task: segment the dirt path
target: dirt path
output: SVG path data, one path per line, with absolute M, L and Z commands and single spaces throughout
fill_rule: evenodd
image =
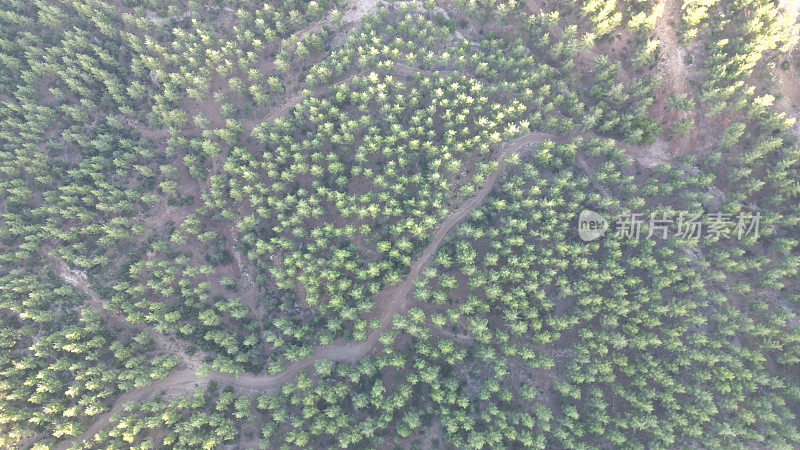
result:
M 331 345 L 315 348 L 311 356 L 294 362 L 279 374 L 243 375 L 238 377 L 232 374 L 214 373 L 203 376 L 196 374 L 200 363 L 191 364 L 164 379 L 147 386 L 121 395 L 110 410 L 97 418 L 78 441 L 88 439 L 108 425 L 112 415 L 120 412 L 126 403 L 147 399 L 164 392 L 171 396 L 186 394 L 202 383 L 214 381 L 241 389 L 270 393 L 277 391 L 281 386 L 292 379 L 302 370 L 310 368 L 319 360 L 343 361 L 355 361 L 368 355 L 377 347 L 380 334 L 391 326 L 393 316 L 408 312 L 415 280 L 453 229 L 486 200 L 505 169 L 507 157 L 515 152 L 522 153 L 547 140 L 552 140 L 558 143 L 580 136 L 591 137 L 587 134 L 571 134 L 567 136 L 559 136 L 548 133 L 529 133 L 508 144 L 504 143 L 494 159 L 498 164 L 498 168 L 485 179 L 480 190 L 457 209 L 449 214 L 435 229 L 431 241 L 411 264 L 407 277 L 400 283 L 387 287 L 375 296 L 376 310 L 381 326 L 372 332 L 364 342 L 358 343 L 337 342 Z M 66 281 L 89 295 L 91 304 L 125 324 L 131 325 L 115 312 L 104 309 L 104 303 L 88 284 L 85 275 L 71 270 L 62 262 L 58 272 Z M 287 113 L 302 100 L 302 93 L 293 94 L 279 107 L 271 111 L 263 120 L 270 121 Z M 169 348 L 169 344 L 161 333 L 151 333 L 158 348 Z M 591 171 L 587 163 L 578 156 L 576 164 L 590 176 Z M 57 445 L 59 449 L 69 448 L 70 443 L 65 441 Z M 401 64 L 397 67 L 403 73 L 412 69 Z M 606 196 L 611 195 L 604 187 L 600 186 L 601 193 Z M 175 354 L 174 350 L 165 353 Z
M 169 220 L 173 221 L 174 224 L 178 225 L 183 222 L 186 218 L 193 210 L 192 205 L 180 206 L 173 206 L 167 205 L 165 201 L 162 201 L 150 211 L 148 215 L 140 214 L 140 216 L 143 216 L 142 223 L 148 227 L 148 229 L 157 229 L 161 227 Z
M 148 386 L 122 394 L 116 401 L 111 410 L 99 416 L 78 440 L 87 440 L 110 424 L 110 416 L 122 411 L 126 403 L 148 399 L 163 392 L 171 397 L 189 393 L 197 386 L 208 381 L 214 381 L 240 389 L 268 393 L 273 393 L 296 376 L 301 370 L 312 368 L 316 361 L 325 360 L 348 362 L 356 361 L 368 355 L 377 347 L 380 334 L 389 328 L 395 315 L 407 312 L 410 306 L 415 281 L 452 230 L 487 199 L 507 165 L 507 157 L 515 153 L 522 155 L 538 144 L 550 139 L 558 143 L 577 137 L 591 137 L 587 134 L 573 134 L 566 136 L 559 136 L 548 133 L 529 133 L 508 144 L 503 144 L 494 159 L 498 164 L 497 169 L 485 179 L 480 190 L 457 209 L 449 214 L 444 221 L 437 226 L 430 242 L 412 263 L 406 278 L 400 283 L 387 287 L 376 295 L 375 304 L 381 326 L 372 332 L 364 342 L 358 343 L 341 342 L 315 348 L 310 356 L 292 363 L 283 371 L 277 374 L 243 375 L 239 376 L 222 373 L 213 373 L 200 377 L 194 369 L 179 370 L 171 375 Z M 578 158 L 576 164 L 590 176 L 591 171 L 585 160 Z M 70 442 L 62 442 L 56 447 L 63 450 L 70 447 Z M 94 302 L 103 302 L 84 287 Z M 603 187 L 601 193 L 607 196 L 611 194 Z M 83 286 L 79 278 L 76 285 Z
M 186 352 L 186 345 L 179 341 L 170 340 L 167 336 L 141 323 L 134 323 L 129 321 L 118 311 L 106 308 L 106 304 L 89 284 L 87 276 L 83 271 L 70 269 L 64 261 L 55 257 L 51 257 L 55 271 L 66 282 L 87 295 L 89 299 L 89 304 L 96 309 L 112 324 L 122 328 L 133 329 L 140 332 L 147 332 L 153 341 L 156 351 L 162 354 L 173 355 L 179 358 L 185 367 L 196 371 L 200 366 L 203 355 L 198 351 L 193 357 L 189 357 Z
M 273 393 L 303 370 L 312 368 L 316 361 L 325 360 L 348 362 L 356 361 L 368 355 L 378 346 L 380 334 L 389 328 L 395 315 L 407 312 L 410 306 L 415 281 L 452 230 L 487 199 L 505 169 L 507 157 L 515 152 L 524 153 L 547 139 L 559 142 L 578 135 L 558 136 L 548 133 L 529 133 L 508 144 L 504 143 L 494 159 L 498 164 L 498 168 L 486 177 L 480 190 L 449 215 L 435 229 L 431 240 L 412 263 L 407 276 L 402 282 L 386 288 L 377 294 L 375 300 L 376 310 L 381 326 L 371 332 L 364 342 L 356 343 L 339 342 L 326 346 L 316 347 L 309 357 L 294 362 L 277 374 L 243 375 L 239 376 L 222 373 L 213 373 L 203 376 L 197 374 L 197 365 L 191 365 L 145 387 L 125 393 L 118 397 L 110 410 L 100 415 L 76 442 L 87 440 L 109 425 L 111 416 L 122 411 L 125 404 L 150 398 L 163 392 L 170 397 L 189 393 L 197 386 L 210 381 L 214 381 L 241 389 L 267 393 Z M 90 287 L 85 277 L 72 271 L 63 263 L 58 273 L 68 282 L 88 294 L 92 305 L 131 326 L 115 312 L 104 309 L 104 303 Z M 377 8 L 378 0 L 364 0 L 355 2 L 355 7 L 344 14 L 344 23 L 358 22 L 363 15 Z M 280 106 L 271 110 L 261 121 L 269 122 L 286 114 L 302 100 L 302 92 L 296 92 L 288 97 Z M 406 74 L 413 69 L 401 64 L 395 64 L 398 74 Z M 589 174 L 590 170 L 585 161 L 578 158 L 578 166 Z M 56 448 L 61 449 L 71 448 L 71 442 L 63 441 Z M 150 333 L 160 336 L 156 346 L 164 345 L 164 336 L 159 333 Z M 604 187 L 600 191 L 605 195 L 610 195 Z
M 368 355 L 377 345 L 380 334 L 391 326 L 393 315 L 403 313 L 408 310 L 415 281 L 451 231 L 488 198 L 506 165 L 506 157 L 525 148 L 549 139 L 561 139 L 546 133 L 533 133 L 521 137 L 511 143 L 502 147 L 495 159 L 498 163 L 498 168 L 484 180 L 483 186 L 475 195 L 450 214 L 436 229 L 430 242 L 413 262 L 405 280 L 398 284 L 388 287 L 376 295 L 376 305 L 382 326 L 372 332 L 364 342 L 348 344 L 339 343 L 315 348 L 311 356 L 294 362 L 280 373 L 272 375 L 248 375 L 236 376 L 231 374 L 213 373 L 206 376 L 198 376 L 195 369 L 187 369 L 178 371 L 166 378 L 143 388 L 127 392 L 118 398 L 111 410 L 101 415 L 82 436 L 79 441 L 88 439 L 108 425 L 112 415 L 120 412 L 126 403 L 146 399 L 165 391 L 171 395 L 178 395 L 190 392 L 198 385 L 204 382 L 213 381 L 243 389 L 269 393 L 275 392 L 284 384 L 292 379 L 302 370 L 310 368 L 317 360 L 348 361 L 355 361 Z M 69 448 L 70 443 L 63 442 L 56 448 L 63 449 Z M 95 301 L 103 303 L 95 294 Z
M 411 264 L 408 275 L 402 282 L 384 289 L 375 298 L 376 309 L 381 325 L 377 330 L 372 331 L 363 343 L 347 343 L 341 342 L 315 348 L 310 356 L 288 365 L 285 370 L 277 374 L 244 375 L 240 376 L 222 373 L 213 373 L 203 376 L 197 374 L 197 365 L 187 364 L 188 368 L 177 371 L 165 378 L 145 387 L 127 392 L 118 397 L 110 410 L 100 415 L 76 442 L 87 440 L 109 425 L 111 416 L 122 411 L 125 404 L 150 398 L 163 392 L 171 397 L 191 392 L 197 386 L 210 380 L 241 389 L 269 393 L 273 393 L 303 370 L 312 368 L 316 361 L 325 360 L 349 362 L 358 360 L 368 355 L 377 347 L 380 334 L 391 326 L 393 316 L 409 311 L 415 281 L 452 230 L 487 199 L 505 169 L 507 156 L 517 152 L 521 153 L 548 139 L 560 141 L 565 137 L 544 133 L 532 133 L 523 136 L 508 144 L 503 144 L 495 159 L 498 164 L 497 169 L 485 179 L 480 190 L 457 209 L 449 214 L 443 222 L 437 226 L 430 242 Z M 109 316 L 113 321 L 144 329 L 149 328 L 139 324 L 132 324 L 115 311 L 105 309 L 105 304 L 89 285 L 85 274 L 69 269 L 62 260 L 56 267 L 59 274 L 69 283 L 87 294 L 92 305 Z M 344 12 L 343 23 L 358 23 L 364 15 L 377 9 L 378 0 L 359 0 L 354 3 L 354 8 Z M 278 107 L 270 111 L 262 120 L 269 122 L 288 113 L 302 98 L 302 93 L 298 92 L 291 95 Z M 151 333 L 158 348 L 169 348 L 165 336 L 158 333 Z M 304 33 L 323 26 L 324 20 L 300 32 Z M 70 448 L 72 442 L 63 441 L 55 448 L 62 449 Z M 397 68 L 401 75 L 410 69 L 401 64 Z M 582 169 L 588 170 L 585 162 L 578 160 Z M 163 215 L 168 216 L 175 211 L 165 211 Z M 212 168 L 216 170 L 218 165 L 212 162 Z M 165 218 L 158 216 L 156 223 Z
M 664 83 L 672 87 L 673 92 L 687 92 L 690 72 L 686 64 L 687 52 L 678 41 L 677 31 L 672 24 L 679 24 L 681 20 L 681 4 L 675 0 L 660 0 L 659 7 L 663 8 L 662 14 L 655 26 L 654 33 L 659 40 L 661 47 L 661 56 L 656 69 L 664 75 Z

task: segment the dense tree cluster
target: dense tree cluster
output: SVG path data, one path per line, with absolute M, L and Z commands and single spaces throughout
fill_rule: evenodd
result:
M 795 123 L 761 84 L 796 39 L 797 27 L 773 1 L 692 1 L 681 8 L 680 41 L 695 43 L 686 59 L 705 59 L 683 93 L 660 84 L 662 2 L 586 0 L 541 3 L 475 0 L 377 3 L 318 0 L 252 1 L 0 0 L 0 447 L 50 448 L 67 439 L 79 448 L 376 446 L 500 448 L 800 446 L 798 427 L 800 329 L 797 325 L 800 193 L 797 138 L 787 132 Z M 583 208 L 605 215 L 760 214 L 760 235 L 739 239 L 660 237 L 621 239 L 610 233 L 592 242 L 580 241 L 574 223 Z M 630 160 L 661 137 L 692 137 L 695 130 L 711 137 L 695 154 L 646 168 Z M 424 262 L 409 298 L 389 299 L 399 312 L 388 316 L 376 300 L 406 279 L 416 260 Z M 480 202 L 437 248 L 431 244 L 444 221 L 479 195 Z M 661 108 L 678 118 L 670 123 L 654 118 Z

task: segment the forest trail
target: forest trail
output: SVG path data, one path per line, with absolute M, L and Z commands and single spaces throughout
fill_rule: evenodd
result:
M 550 140 L 560 143 L 573 136 L 560 136 L 548 133 L 528 133 L 511 142 L 502 144 L 494 159 L 498 166 L 484 181 L 479 191 L 446 217 L 435 229 L 431 241 L 413 261 L 406 277 L 402 282 L 385 288 L 375 296 L 376 311 L 381 324 L 379 328 L 372 331 L 364 342 L 356 343 L 341 342 L 315 348 L 310 356 L 291 363 L 280 374 L 238 375 L 222 373 L 212 373 L 201 376 L 197 374 L 197 365 L 193 364 L 147 386 L 127 392 L 119 396 L 110 410 L 100 415 L 75 442 L 87 440 L 109 425 L 111 416 L 123 411 L 124 405 L 133 401 L 143 401 L 163 393 L 171 397 L 190 393 L 199 385 L 212 381 L 246 390 L 268 393 L 274 393 L 303 370 L 312 368 L 316 361 L 325 360 L 348 362 L 356 361 L 370 354 L 378 346 L 380 334 L 391 326 L 393 317 L 408 311 L 415 281 L 452 230 L 487 199 L 506 167 L 507 157 L 514 153 L 531 150 L 534 145 Z M 91 304 L 116 320 L 126 321 L 116 312 L 104 309 L 104 303 L 88 284 L 86 278 L 82 278 L 61 261 L 56 270 L 66 281 L 89 295 Z M 303 100 L 302 92 L 296 92 L 286 97 L 284 101 L 262 118 L 260 122 L 270 122 L 289 113 L 291 109 Z M 358 22 L 363 15 L 377 8 L 377 0 L 364 0 L 355 4 L 355 8 L 345 12 L 344 23 Z M 415 69 L 400 63 L 395 65 L 398 75 L 411 75 L 414 71 L 430 75 L 435 71 Z M 152 332 L 157 347 L 166 348 L 165 336 Z M 299 32 L 304 33 L 322 26 L 326 21 L 322 21 Z M 72 442 L 63 441 L 55 448 L 64 449 L 70 448 Z M 578 160 L 578 166 L 589 174 L 588 165 L 582 160 Z
M 404 281 L 386 288 L 376 295 L 376 305 L 381 324 L 377 330 L 373 330 L 364 343 L 334 344 L 315 348 L 311 356 L 292 363 L 283 371 L 277 374 L 245 375 L 238 376 L 224 373 L 213 373 L 203 376 L 198 375 L 194 369 L 184 369 L 152 384 L 121 395 L 110 410 L 98 417 L 77 441 L 87 440 L 110 424 L 110 417 L 122 411 L 125 404 L 150 398 L 164 391 L 171 396 L 189 393 L 197 386 L 204 382 L 213 381 L 243 389 L 273 394 L 302 370 L 313 367 L 314 363 L 320 360 L 343 361 L 355 361 L 369 355 L 377 345 L 380 334 L 391 326 L 393 316 L 408 311 L 414 282 L 452 230 L 487 199 L 504 170 L 509 155 L 549 139 L 558 140 L 562 139 L 548 133 L 530 133 L 502 146 L 494 160 L 498 163 L 497 169 L 487 176 L 480 190 L 457 209 L 449 214 L 435 229 L 432 240 L 412 263 L 408 274 Z M 102 305 L 102 301 L 86 286 L 80 288 Z M 58 445 L 57 449 L 68 449 L 71 443 L 64 441 Z
M 660 42 L 661 57 L 658 62 L 658 70 L 665 75 L 665 83 L 670 86 L 674 92 L 687 92 L 689 88 L 688 80 L 692 77 L 686 62 L 687 58 L 687 51 L 680 43 L 678 39 L 678 30 L 672 25 L 681 23 L 681 4 L 676 0 L 661 0 L 658 4 L 663 10 L 654 29 L 654 33 Z
M 150 336 L 157 351 L 162 354 L 176 356 L 186 366 L 193 371 L 200 367 L 201 361 L 206 355 L 200 350 L 191 357 L 187 356 L 187 345 L 179 340 L 170 340 L 167 335 L 161 333 L 142 323 L 129 322 L 121 313 L 115 310 L 106 308 L 106 304 L 94 290 L 89 283 L 86 273 L 80 270 L 70 269 L 64 261 L 55 257 L 51 257 L 55 272 L 66 282 L 87 295 L 89 299 L 88 303 L 100 313 L 106 319 L 110 321 L 109 325 L 130 329 L 141 332 L 147 332 Z
M 390 327 L 394 316 L 408 311 L 415 281 L 453 229 L 486 200 L 504 171 L 509 156 L 517 152 L 521 156 L 536 145 L 549 140 L 560 143 L 575 137 L 592 137 L 586 133 L 563 136 L 538 132 L 526 134 L 507 144 L 503 144 L 493 160 L 499 165 L 484 181 L 480 190 L 449 215 L 435 229 L 431 241 L 412 262 L 407 276 L 402 282 L 385 288 L 376 295 L 375 302 L 381 325 L 378 329 L 372 331 L 364 342 L 347 344 L 341 342 L 315 348 L 310 356 L 291 363 L 282 372 L 275 374 L 243 375 L 239 376 L 223 373 L 212 373 L 202 376 L 198 375 L 194 369 L 184 369 L 152 384 L 123 394 L 118 398 L 112 408 L 95 420 L 78 441 L 87 440 L 110 424 L 110 417 L 123 410 L 124 405 L 132 401 L 143 401 L 164 392 L 170 396 L 183 395 L 189 393 L 202 383 L 212 381 L 242 389 L 273 394 L 303 370 L 312 368 L 316 361 L 325 360 L 345 362 L 356 361 L 368 355 L 377 347 L 380 334 Z M 576 165 L 590 175 L 588 164 L 578 157 Z M 103 302 L 86 286 L 87 291 L 94 302 Z M 65 441 L 58 444 L 57 449 L 69 449 L 70 442 Z M 603 188 L 603 195 L 610 194 Z

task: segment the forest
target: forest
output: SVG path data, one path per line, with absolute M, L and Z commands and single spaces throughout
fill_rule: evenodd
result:
M 272 0 L 0 0 L 0 447 L 15 449 L 564 448 L 800 448 L 800 110 L 800 4 L 762 0 Z M 587 210 L 614 223 L 617 217 L 643 217 L 641 234 L 605 233 L 589 240 L 579 234 L 579 217 Z M 758 218 L 758 229 L 735 230 L 737 217 Z M 683 217 L 695 217 L 698 234 L 680 233 Z M 653 218 L 682 218 L 658 228 Z

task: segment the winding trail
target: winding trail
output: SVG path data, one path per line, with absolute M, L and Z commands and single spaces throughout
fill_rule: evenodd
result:
M 141 401 L 165 391 L 172 395 L 179 395 L 190 392 L 201 383 L 215 381 L 241 389 L 270 393 L 274 393 L 291 380 L 301 371 L 312 367 L 316 361 L 325 360 L 349 362 L 358 360 L 368 355 L 377 347 L 380 334 L 390 327 L 394 316 L 408 311 L 415 281 L 452 230 L 488 198 L 506 166 L 506 158 L 513 153 L 530 150 L 535 145 L 550 139 L 559 141 L 564 138 L 546 133 L 531 133 L 523 136 L 508 144 L 504 143 L 494 159 L 498 164 L 498 168 L 485 179 L 480 190 L 449 215 L 436 228 L 430 242 L 412 263 L 407 277 L 400 283 L 387 287 L 376 295 L 375 301 L 381 325 L 378 329 L 372 331 L 364 342 L 347 344 L 341 342 L 315 348 L 311 356 L 294 362 L 279 374 L 243 375 L 239 376 L 222 373 L 213 373 L 203 376 L 190 369 L 180 370 L 165 378 L 145 387 L 128 392 L 118 397 L 112 408 L 98 417 L 76 442 L 87 440 L 109 425 L 111 416 L 122 411 L 125 404 L 134 401 Z M 58 444 L 57 449 L 70 449 L 70 441 Z
M 176 357 L 188 368 L 195 370 L 199 367 L 200 356 L 205 356 L 203 351 L 197 351 L 201 354 L 191 358 L 187 358 L 187 345 L 179 339 L 170 340 L 168 336 L 142 323 L 135 323 L 128 320 L 121 312 L 106 307 L 106 303 L 89 284 L 86 273 L 80 270 L 72 269 L 61 259 L 51 255 L 51 260 L 56 273 L 65 281 L 88 296 L 88 303 L 113 325 L 123 329 L 131 329 L 135 331 L 148 333 L 152 339 L 155 349 L 165 355 L 171 355 Z
M 435 229 L 430 242 L 413 261 L 406 277 L 402 282 L 385 288 L 375 296 L 376 310 L 381 326 L 370 333 L 364 342 L 351 343 L 341 340 L 330 345 L 316 347 L 310 356 L 291 363 L 280 374 L 238 375 L 222 373 L 211 373 L 200 377 L 195 366 L 173 372 L 170 376 L 144 387 L 127 392 L 119 396 L 110 410 L 98 416 L 81 436 L 74 441 L 61 441 L 56 449 L 67 449 L 84 441 L 90 442 L 93 436 L 110 425 L 110 417 L 123 411 L 125 405 L 134 401 L 144 401 L 164 392 L 171 396 L 184 395 L 203 383 L 214 381 L 240 389 L 268 393 L 274 393 L 297 376 L 299 372 L 313 367 L 314 363 L 321 360 L 348 362 L 356 361 L 372 353 L 378 346 L 381 333 L 390 328 L 394 315 L 406 313 L 411 305 L 414 282 L 453 229 L 488 198 L 507 165 L 507 157 L 514 153 L 523 154 L 546 140 L 561 142 L 575 135 L 561 136 L 546 133 L 529 133 L 507 144 L 503 142 L 494 159 L 498 167 L 485 178 L 479 191 L 446 217 Z M 109 315 L 112 320 L 127 323 L 119 314 L 104 308 L 105 304 L 88 284 L 85 274 L 72 270 L 61 260 L 56 262 L 58 272 L 66 281 L 88 294 L 92 305 Z M 377 8 L 378 0 L 356 0 L 354 8 L 345 12 L 343 19 L 344 23 L 358 23 L 363 15 Z M 302 92 L 294 92 L 280 106 L 272 110 L 260 120 L 268 122 L 286 114 L 302 100 Z M 395 65 L 398 74 L 407 75 L 413 72 L 431 73 L 435 72 L 411 68 L 401 63 Z M 297 33 L 315 32 L 327 23 L 327 18 Z M 589 166 L 581 159 L 577 159 L 578 166 L 589 174 Z M 216 173 L 223 160 L 212 161 L 212 173 Z M 160 334 L 155 332 L 156 345 L 163 346 L 167 344 L 159 340 Z M 468 336 L 457 335 L 452 337 L 467 340 Z

